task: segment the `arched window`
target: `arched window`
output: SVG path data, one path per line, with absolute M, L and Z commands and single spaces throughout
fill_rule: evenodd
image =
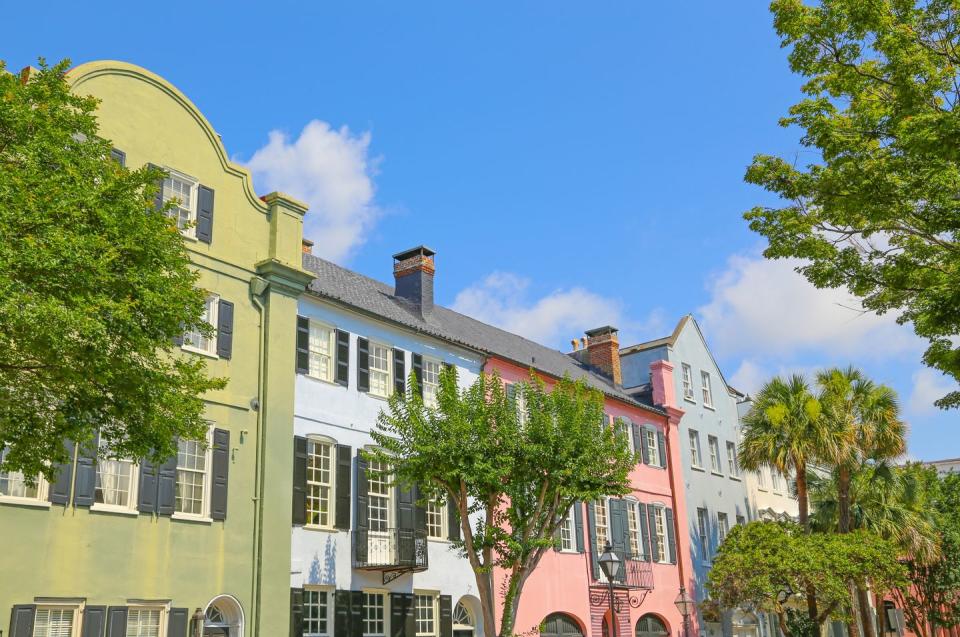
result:
M 657 616 L 650 614 L 645 614 L 637 622 L 635 630 L 635 637 L 669 637 L 669 633 L 663 621 Z
M 577 622 L 569 615 L 562 613 L 555 613 L 550 615 L 545 619 L 541 633 L 541 637 L 583 637 L 583 634 Z
M 476 625 L 473 613 L 461 600 L 455 607 L 452 614 L 453 630 L 454 637 L 474 637 Z
M 236 599 L 228 595 L 221 595 L 210 602 L 204 614 L 203 637 L 243 637 L 243 612 Z

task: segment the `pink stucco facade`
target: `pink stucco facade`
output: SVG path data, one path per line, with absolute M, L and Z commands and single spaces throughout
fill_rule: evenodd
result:
M 683 482 L 677 431 L 682 410 L 677 409 L 672 397 L 673 387 L 670 364 L 660 360 L 652 366 L 654 396 L 665 401 L 662 407 L 667 416 L 623 400 L 606 397 L 606 411 L 613 418 L 624 417 L 635 423 L 654 427 L 665 434 L 667 467 L 663 469 L 638 463 L 630 475 L 631 497 L 642 503 L 663 505 L 673 510 L 677 528 L 685 531 L 675 533 L 677 564 L 651 562 L 643 567 L 649 569 L 646 581 L 653 584 L 645 589 L 619 590 L 614 597 L 620 602 L 616 630 L 617 637 L 633 637 L 638 620 L 648 613 L 657 616 L 665 625 L 669 635 L 681 635 L 682 619 L 674 603 L 679 591 L 682 577 L 692 595 L 689 535 L 686 531 L 688 521 L 682 489 Z M 542 622 L 552 613 L 565 613 L 578 624 L 583 635 L 590 637 L 603 637 L 603 624 L 610 611 L 606 596 L 606 582 L 593 580 L 587 512 L 584 504 L 583 519 L 585 553 L 549 551 L 524 586 L 514 632 L 519 635 L 536 635 Z M 498 372 L 505 382 L 521 382 L 528 379 L 529 370 L 503 359 L 489 358 L 483 370 L 488 373 Z M 691 621 L 690 637 L 696 636 L 695 622 Z M 673 498 L 673 484 L 682 490 Z M 549 386 L 551 378 L 542 377 Z

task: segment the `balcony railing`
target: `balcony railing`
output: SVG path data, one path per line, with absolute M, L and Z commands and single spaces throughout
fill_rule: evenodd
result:
M 355 530 L 352 534 L 353 548 L 353 566 L 358 569 L 415 571 L 427 569 L 428 563 L 427 537 L 425 532 L 407 528 L 392 528 L 385 531 L 373 531 L 366 529 Z
M 615 587 L 634 589 L 654 589 L 654 582 L 652 568 L 652 563 L 645 560 L 633 558 L 627 552 L 615 549 L 611 551 L 621 560 L 621 567 L 613 582 Z M 595 571 L 598 576 L 592 580 L 592 586 L 608 586 L 608 581 L 599 566 Z

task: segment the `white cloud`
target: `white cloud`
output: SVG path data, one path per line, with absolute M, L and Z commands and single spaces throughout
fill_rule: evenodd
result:
M 940 410 L 934 406 L 933 402 L 946 394 L 957 389 L 956 385 L 940 372 L 929 368 L 921 368 L 912 375 L 913 386 L 907 405 L 908 411 L 914 416 L 931 414 Z
M 538 299 L 530 299 L 528 293 L 530 280 L 507 272 L 494 272 L 479 282 L 461 291 L 456 297 L 452 307 L 457 311 L 543 344 L 566 350 L 570 348 L 570 339 L 582 336 L 585 330 L 609 324 L 621 329 L 621 343 L 629 343 L 641 333 L 646 337 L 649 333 L 663 331 L 662 315 L 657 311 L 652 312 L 645 323 L 627 321 L 620 301 L 605 297 L 580 287 L 556 290 Z
M 336 130 L 324 121 L 311 120 L 295 140 L 279 130 L 270 132 L 267 144 L 255 152 L 246 164 L 253 173 L 259 192 L 281 191 L 303 200 L 311 207 L 305 219 L 305 236 L 315 242 L 314 253 L 334 261 L 343 261 L 361 244 L 381 213 L 374 200 L 375 190 L 373 181 L 378 160 L 370 157 L 371 133 L 354 134 L 345 126 Z
M 817 289 L 793 269 L 799 264 L 794 260 L 771 261 L 758 257 L 735 255 L 728 260 L 727 268 L 708 282 L 709 302 L 698 309 L 702 325 L 711 344 L 721 356 L 787 357 L 809 353 L 830 358 L 865 358 L 879 360 L 908 354 L 916 355 L 923 345 L 909 327 L 896 324 L 894 315 L 883 316 L 861 311 L 858 301 L 843 289 Z

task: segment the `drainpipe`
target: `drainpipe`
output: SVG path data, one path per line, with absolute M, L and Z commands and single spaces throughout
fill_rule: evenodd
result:
M 263 489 L 264 421 L 263 395 L 264 391 L 264 358 L 266 346 L 266 313 L 264 305 L 260 297 L 268 289 L 268 282 L 261 278 L 255 277 L 250 280 L 251 299 L 259 313 L 259 332 L 257 378 L 257 412 L 255 435 L 256 450 L 255 457 L 255 490 L 253 498 L 254 509 L 252 558 L 253 572 L 251 596 L 252 628 L 251 634 L 256 637 L 259 633 L 262 574 L 262 551 Z

